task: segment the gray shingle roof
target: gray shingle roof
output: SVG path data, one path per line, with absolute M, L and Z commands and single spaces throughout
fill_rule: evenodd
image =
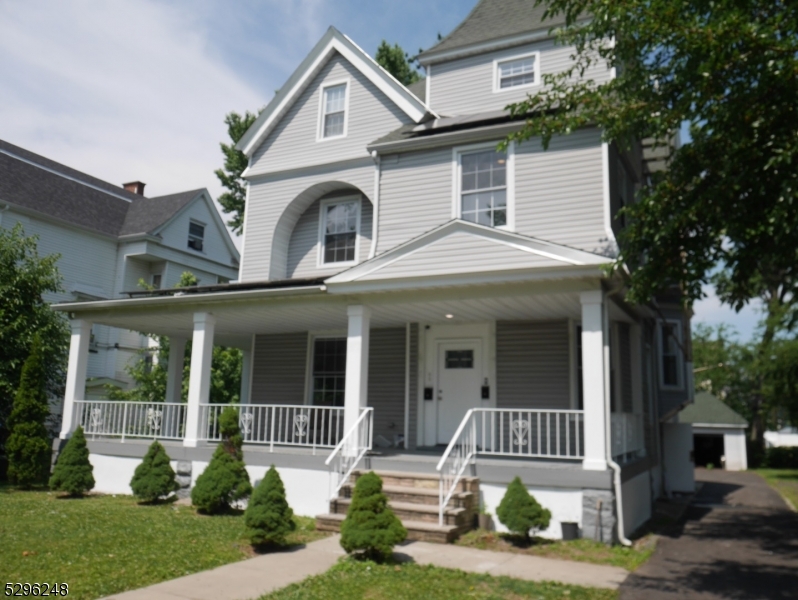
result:
M 150 233 L 167 221 L 203 190 L 197 190 L 153 198 L 147 198 L 127 191 L 120 187 L 98 179 L 4 141 L 0 139 L 0 204 L 9 203 L 103 234 L 113 236 Z
M 695 394 L 695 402 L 684 408 L 679 414 L 679 423 L 686 423 L 721 425 L 742 426 L 747 426 L 748 422 L 739 414 L 719 399 L 710 393 L 706 392 L 700 392 Z
M 426 78 L 421 78 L 420 80 L 414 83 L 407 85 L 407 89 L 423 102 L 426 102 Z
M 453 31 L 437 44 L 419 55 L 423 63 L 426 56 L 435 53 L 452 50 L 541 29 L 546 29 L 562 24 L 566 21 L 562 15 L 544 21 L 543 16 L 546 9 L 545 4 L 536 5 L 534 0 L 480 0 L 470 13 Z
M 502 109 L 473 114 L 450 117 L 443 117 L 430 120 L 420 124 L 410 124 L 404 125 L 375 140 L 368 145 L 369 149 L 385 144 L 433 135 L 460 129 L 473 129 L 508 122 L 513 120 L 506 110 Z

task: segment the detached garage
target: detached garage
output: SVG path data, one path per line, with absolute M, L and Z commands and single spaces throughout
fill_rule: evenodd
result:
M 682 410 L 678 416 L 679 423 L 692 424 L 694 440 L 694 450 L 695 466 L 705 466 L 711 465 L 716 468 L 722 468 L 735 471 L 747 469 L 747 458 L 745 428 L 749 425 L 745 419 L 715 396 L 707 392 L 700 392 L 695 395 L 695 402 Z

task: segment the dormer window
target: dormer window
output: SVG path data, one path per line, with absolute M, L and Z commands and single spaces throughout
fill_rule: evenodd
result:
M 203 224 L 193 221 L 191 221 L 189 225 L 188 242 L 188 247 L 194 250 L 201 252 L 203 251 L 203 247 L 205 226 Z
M 490 144 L 456 150 L 457 195 L 454 217 L 491 227 L 512 229 L 512 166 L 513 146 L 509 145 L 508 152 L 498 151 L 495 144 Z
M 357 241 L 360 225 L 360 199 L 351 198 L 330 200 L 321 203 L 320 227 L 321 231 L 320 248 L 320 266 L 329 265 L 338 265 L 357 262 Z
M 502 91 L 514 88 L 525 87 L 539 84 L 539 52 L 529 54 L 495 62 L 495 84 L 494 91 Z
M 340 137 L 344 137 L 346 133 L 347 92 L 348 86 L 346 82 L 332 84 L 322 88 L 321 105 L 320 139 L 327 139 Z

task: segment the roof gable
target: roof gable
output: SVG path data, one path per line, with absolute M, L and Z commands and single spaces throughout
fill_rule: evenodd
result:
M 335 52 L 340 54 L 369 80 L 415 122 L 419 122 L 428 114 L 432 113 L 425 103 L 378 64 L 349 38 L 331 26 L 267 106 L 235 147 L 250 157 L 273 129 L 280 120 Z
M 744 418 L 718 398 L 708 392 L 700 392 L 695 395 L 695 399 L 694 403 L 687 406 L 679 413 L 679 423 L 690 423 L 698 425 L 724 425 L 738 427 L 745 427 L 749 424 Z
M 598 266 L 606 263 L 609 259 L 594 254 L 541 240 L 459 220 L 454 220 L 370 260 L 332 277 L 325 282 L 329 285 L 347 283 L 415 278 L 438 278 L 442 276 L 488 273 L 493 274 L 505 271 L 548 269 L 579 266 Z

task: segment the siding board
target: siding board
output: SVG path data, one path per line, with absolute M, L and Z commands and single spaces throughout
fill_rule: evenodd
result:
M 308 333 L 304 332 L 296 333 L 265 335 L 256 335 L 252 367 L 252 381 L 251 404 L 305 404 L 305 394 L 306 368 Z
M 384 329 L 372 329 L 370 333 L 368 391 L 368 405 L 374 408 L 374 436 L 381 435 L 393 444 L 395 434 L 404 434 L 405 362 L 405 351 L 406 333 L 404 327 Z

